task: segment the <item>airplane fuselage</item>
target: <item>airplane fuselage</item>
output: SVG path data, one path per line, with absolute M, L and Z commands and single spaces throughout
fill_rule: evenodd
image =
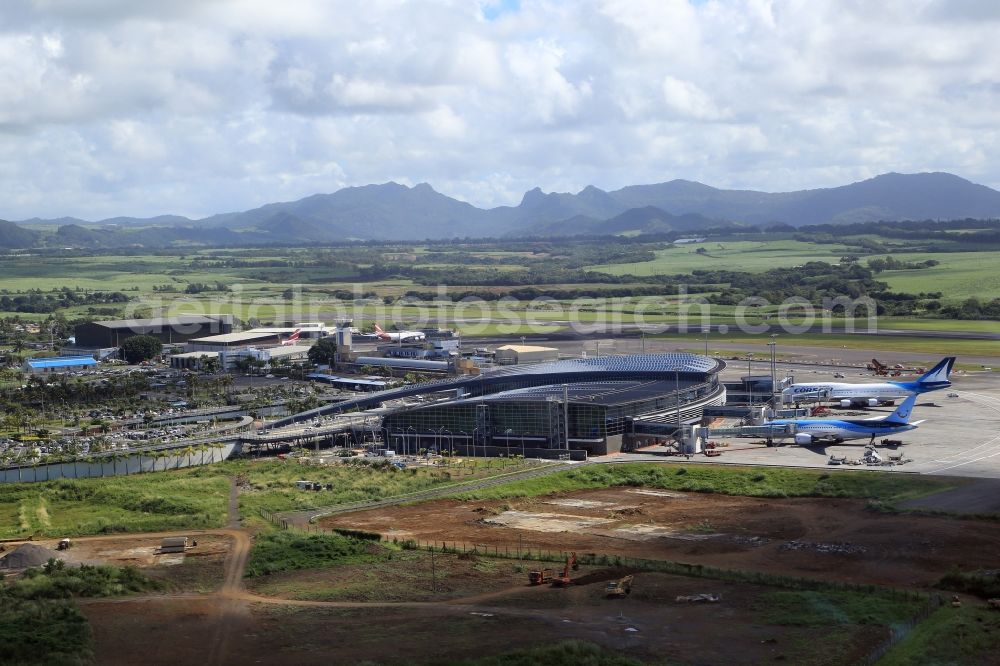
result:
M 416 331 L 402 331 L 400 332 L 384 332 L 376 335 L 378 338 L 385 341 L 400 342 L 421 341 L 425 339 L 425 335 L 423 333 Z
M 916 429 L 917 424 L 902 424 L 868 420 L 814 419 L 789 419 L 769 421 L 767 425 L 780 426 L 795 424 L 795 434 L 805 434 L 810 436 L 813 441 L 827 440 L 839 441 L 892 435 Z
M 861 403 L 875 399 L 880 405 L 904 399 L 911 395 L 951 387 L 951 382 L 937 382 L 921 385 L 917 382 L 889 382 L 861 384 L 826 382 L 795 384 L 783 391 L 784 402 L 826 401 L 837 402 L 844 400 Z

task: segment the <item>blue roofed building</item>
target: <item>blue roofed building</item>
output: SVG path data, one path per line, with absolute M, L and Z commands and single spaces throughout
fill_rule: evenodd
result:
M 91 356 L 56 356 L 58 357 L 34 358 L 27 359 L 24 364 L 24 370 L 31 374 L 51 374 L 74 372 L 93 369 L 100 364 Z

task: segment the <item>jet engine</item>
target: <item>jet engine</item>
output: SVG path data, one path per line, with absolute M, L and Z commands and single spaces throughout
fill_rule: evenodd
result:
M 797 433 L 794 437 L 795 444 L 805 446 L 812 444 L 813 438 L 811 434 L 805 433 Z
M 842 399 L 840 402 L 840 406 L 843 408 L 848 408 L 852 406 L 852 401 L 849 399 Z
M 872 399 L 868 399 L 867 404 L 870 407 L 876 407 L 879 405 L 879 401 L 874 398 L 870 398 Z

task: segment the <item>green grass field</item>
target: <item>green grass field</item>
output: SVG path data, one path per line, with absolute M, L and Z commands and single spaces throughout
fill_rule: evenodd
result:
M 0 538 L 76 535 L 123 531 L 132 532 L 166 530 L 190 527 L 215 527 L 223 525 L 226 520 L 229 481 L 219 468 L 207 467 L 130 476 L 73 480 L 68 479 L 34 484 L 0 484 Z
M 554 474 L 456 495 L 460 499 L 505 499 L 617 486 L 642 486 L 675 490 L 761 497 L 821 497 L 860 498 L 890 503 L 913 498 L 955 487 L 954 480 L 922 476 L 877 475 L 861 472 L 825 473 L 817 470 L 694 466 L 688 467 L 650 463 L 627 463 L 622 465 L 589 467 Z
M 688 274 L 695 270 L 725 270 L 760 272 L 773 268 L 801 265 L 809 261 L 823 261 L 836 264 L 843 255 L 851 254 L 851 248 L 845 245 L 823 245 L 790 240 L 720 243 L 710 241 L 656 251 L 656 260 L 647 262 L 593 265 L 588 269 L 616 275 Z M 926 269 L 887 271 L 876 276 L 878 280 L 888 283 L 893 290 L 911 293 L 942 291 L 945 301 L 956 301 L 974 297 L 986 300 L 1000 297 L 1000 251 L 985 252 L 895 253 L 891 257 L 906 262 L 919 262 L 931 259 L 940 262 L 938 266 Z M 884 258 L 890 255 L 865 255 L 859 260 L 862 265 L 875 258 Z M 707 254 L 695 253 L 699 246 L 708 250 Z
M 688 244 L 656 251 L 656 260 L 645 262 L 593 265 L 587 269 L 617 275 L 629 275 L 688 274 L 695 270 L 727 270 L 753 272 L 761 272 L 778 267 L 790 267 L 813 261 L 821 261 L 837 264 L 841 256 L 851 253 L 849 246 L 836 244 L 823 245 L 792 240 L 719 242 L 710 240 L 699 244 Z M 695 251 L 700 247 L 707 249 L 707 254 L 699 254 Z
M 928 354 L 927 362 L 936 361 L 946 355 L 985 357 L 1000 357 L 1000 341 L 938 338 L 923 338 L 899 336 L 885 336 L 830 334 L 803 334 L 799 335 L 780 335 L 777 339 L 777 350 L 804 347 L 829 349 L 833 357 L 836 349 L 864 349 L 883 353 L 902 352 Z M 770 339 L 768 335 L 724 334 L 711 334 L 709 346 L 724 348 L 727 344 L 760 345 L 760 358 L 769 353 L 767 345 Z M 697 348 L 699 341 L 703 344 L 704 336 L 692 334 L 684 335 L 665 334 L 654 336 L 658 339 L 676 340 L 691 348 Z
M 943 299 L 955 301 L 975 297 L 983 301 L 1000 297 L 1000 252 L 985 252 L 939 253 L 907 253 L 893 254 L 892 258 L 908 262 L 918 262 L 932 259 L 938 261 L 939 265 L 927 269 L 888 271 L 878 274 L 877 279 L 888 283 L 894 291 L 913 293 L 940 291 L 944 293 Z
M 0 484 L 0 538 L 79 535 L 112 532 L 133 532 L 218 527 L 226 524 L 231 476 L 245 475 L 251 487 L 240 495 L 240 512 L 250 522 L 259 521 L 259 508 L 281 511 L 316 507 L 407 493 L 454 481 L 448 473 L 409 472 L 358 467 L 332 466 L 306 468 L 294 462 L 270 459 L 261 461 L 242 460 L 207 466 L 127 476 L 73 480 L 68 479 L 32 484 Z M 294 484 L 305 475 L 314 480 L 333 484 L 333 491 L 299 491 Z
M 903 640 L 895 646 L 878 662 L 880 666 L 941 666 L 963 664 L 995 664 L 1000 646 L 1000 612 L 986 608 L 983 602 L 966 601 L 962 608 L 954 608 L 946 604 L 919 625 Z

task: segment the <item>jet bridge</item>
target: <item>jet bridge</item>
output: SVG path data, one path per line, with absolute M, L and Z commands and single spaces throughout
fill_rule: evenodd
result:
M 797 428 L 793 423 L 783 425 L 767 425 L 739 426 L 705 429 L 704 436 L 708 438 L 751 438 L 774 439 L 782 439 L 794 437 Z

